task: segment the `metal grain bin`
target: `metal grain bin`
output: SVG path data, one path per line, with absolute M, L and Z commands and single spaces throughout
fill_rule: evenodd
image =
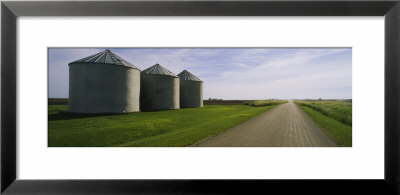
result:
M 180 107 L 183 108 L 192 108 L 203 107 L 203 81 L 202 81 L 197 77 L 192 74 L 189 71 L 185 70 L 178 74 L 178 76 L 180 79 Z
M 157 64 L 141 72 L 141 110 L 143 111 L 162 110 L 179 109 L 179 79 L 176 75 L 164 68 L 158 64 Z
M 140 70 L 125 60 L 108 50 L 73 62 L 69 63 L 69 111 L 77 113 L 126 113 L 139 111 L 140 79 Z

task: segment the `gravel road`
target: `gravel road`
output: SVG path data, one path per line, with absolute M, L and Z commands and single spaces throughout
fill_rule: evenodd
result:
M 210 147 L 333 147 L 337 145 L 330 140 L 320 127 L 315 123 L 312 120 L 307 114 L 291 101 L 289 102 L 275 107 L 270 110 L 259 115 L 239 125 L 229 129 L 216 136 L 207 139 L 193 146 Z

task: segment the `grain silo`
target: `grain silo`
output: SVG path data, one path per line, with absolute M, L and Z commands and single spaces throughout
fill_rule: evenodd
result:
M 179 79 L 176 75 L 164 68 L 158 64 L 157 64 L 141 72 L 141 110 L 143 111 L 160 110 L 179 109 Z
M 203 81 L 202 81 L 197 77 L 192 74 L 189 71 L 185 70 L 178 74 L 178 76 L 180 79 L 180 107 L 183 108 L 190 108 L 203 107 Z
M 73 62 L 69 63 L 69 111 L 77 113 L 126 113 L 139 111 L 140 79 L 140 70 L 125 60 L 108 50 L 104 51 L 96 54 Z

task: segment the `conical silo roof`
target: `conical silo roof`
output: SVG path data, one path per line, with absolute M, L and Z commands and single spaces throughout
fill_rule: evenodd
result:
M 110 51 L 111 50 L 106 49 L 105 51 L 86 57 L 79 60 L 74 61 L 68 64 L 79 63 L 99 63 L 116 65 L 129 67 L 137 69 L 139 69 L 127 61 Z
M 178 74 L 178 76 L 180 79 L 181 80 L 196 81 L 202 82 L 202 80 L 201 80 L 197 77 L 188 71 L 187 70 L 183 70 L 182 72 Z
M 142 71 L 141 74 L 149 74 L 162 75 L 166 75 L 176 77 L 178 76 L 176 75 L 163 67 L 161 65 L 157 64 L 154 65 Z

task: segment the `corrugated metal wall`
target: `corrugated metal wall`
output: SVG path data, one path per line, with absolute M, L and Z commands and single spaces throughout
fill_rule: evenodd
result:
M 69 64 L 69 112 L 86 113 L 122 113 L 135 112 L 139 111 L 140 78 L 140 70 L 124 66 L 120 66 L 107 64 L 79 63 Z
M 179 92 L 179 82 L 180 84 L 179 78 L 171 76 L 165 75 L 141 74 L 141 89 L 140 96 L 141 110 L 144 111 L 159 110 L 178 109 L 180 108 L 179 97 L 180 97 Z

